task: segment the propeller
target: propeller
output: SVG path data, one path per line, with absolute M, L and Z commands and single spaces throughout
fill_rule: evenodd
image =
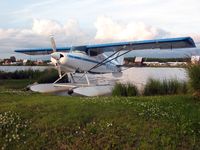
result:
M 55 41 L 53 36 L 50 36 L 51 44 L 53 51 L 53 53 L 51 53 L 51 60 L 55 65 L 57 68 L 60 79 L 62 77 L 60 63 L 60 60 L 59 62 L 60 58 L 64 57 L 63 54 L 62 54 L 58 52 L 57 53 Z
M 50 36 L 50 37 L 52 49 L 53 49 L 53 53 L 54 52 L 58 51 L 56 50 L 56 46 L 55 41 L 53 35 Z

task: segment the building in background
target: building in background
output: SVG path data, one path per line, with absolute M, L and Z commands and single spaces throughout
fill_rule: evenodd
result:
M 200 64 L 200 56 L 196 56 L 198 55 L 194 56 L 191 56 L 191 63 L 194 64 Z

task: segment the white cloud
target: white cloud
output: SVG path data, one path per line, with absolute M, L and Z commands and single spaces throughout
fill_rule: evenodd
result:
M 54 34 L 56 41 L 58 47 L 76 45 L 100 43 L 104 43 L 121 41 L 138 40 L 152 39 L 159 38 L 171 37 L 172 33 L 166 31 L 146 24 L 142 22 L 135 22 L 131 21 L 126 23 L 120 20 L 116 21 L 108 17 L 102 16 L 97 19 L 94 24 L 96 28 L 96 35 L 91 30 L 87 31 L 82 29 L 77 20 L 69 19 L 65 24 L 61 24 L 57 21 L 45 19 L 34 19 L 33 23 L 31 28 L 19 29 L 0 29 L 0 40 L 1 44 L 0 46 L 1 56 L 6 55 L 14 54 L 14 49 L 29 48 L 35 48 L 50 47 L 49 35 Z M 200 41 L 200 35 L 196 34 L 196 35 L 192 34 L 194 38 L 197 42 L 198 38 Z M 175 37 L 179 35 L 173 34 Z
M 4 39 L 9 38 L 15 36 L 15 35 L 18 31 L 14 29 L 0 29 L 0 39 Z
M 81 40 L 80 38 L 82 38 L 86 35 L 85 34 L 82 30 L 77 20 L 71 19 L 70 19 L 63 25 L 59 23 L 56 21 L 44 19 L 34 19 L 33 24 L 32 30 L 33 34 L 37 34 L 37 35 L 49 37 L 47 36 L 52 35 L 56 35 L 60 40 L 68 38 L 71 39 L 69 38 L 79 37 L 79 39 L 80 40 Z M 78 41 L 79 40 L 75 41 L 76 44 L 80 42 Z
M 96 40 L 105 41 L 113 41 L 132 40 L 142 40 L 147 39 L 162 38 L 168 36 L 170 36 L 170 33 L 165 31 L 161 29 L 156 28 L 145 24 L 141 22 L 130 22 L 126 24 L 124 22 L 124 24 L 120 22 L 114 21 L 111 18 L 103 16 L 101 17 L 99 17 L 95 23 L 95 28 L 96 26 L 97 32 L 95 38 Z
M 83 34 L 83 32 L 80 27 L 78 23 L 78 21 L 71 19 L 69 20 L 68 20 L 66 24 L 64 26 L 65 35 L 68 36 L 73 36 L 71 35 L 75 36 L 78 36 L 82 34 Z
M 195 42 L 196 42 L 200 43 L 200 34 L 191 34 L 191 35 Z
M 56 21 L 45 19 L 34 19 L 33 22 L 32 27 L 28 29 L 4 29 L 0 28 L 0 49 L 1 53 L 0 57 L 5 57 L 5 55 L 11 55 L 9 54 L 15 55 L 14 52 L 15 49 L 28 48 L 35 48 L 50 47 L 50 43 L 49 36 L 53 34 L 55 36 L 57 47 L 76 45 L 88 43 L 89 40 L 90 42 L 90 36 L 84 32 L 82 30 L 77 21 L 71 19 L 69 20 L 63 25 Z
M 144 4 L 149 2 L 149 0 L 112 0 L 113 2 L 125 5 L 133 5 L 140 4 Z M 152 3 L 152 0 L 151 1 Z
M 42 39 L 46 41 L 49 37 L 51 35 L 55 35 L 56 39 L 57 37 L 59 42 L 60 41 L 66 40 L 66 37 L 70 38 L 75 37 L 79 37 L 83 38 L 84 34 L 85 34 L 80 27 L 77 21 L 72 19 L 67 21 L 66 24 L 62 25 L 56 21 L 45 19 L 34 19 L 33 22 L 32 27 L 29 29 L 1 29 L 0 27 L 0 40 L 3 41 L 8 40 L 6 41 L 15 40 L 15 42 L 9 44 L 13 45 L 17 43 L 18 41 L 20 44 L 20 39 L 21 41 L 25 41 L 27 42 L 21 45 L 23 47 L 27 45 L 28 43 L 32 45 L 33 41 L 37 39 L 38 43 L 42 43 L 44 42 L 40 41 Z M 76 40 L 77 44 L 79 43 L 78 39 Z M 40 44 L 36 44 L 36 46 L 38 45 L 42 45 Z
M 61 32 L 62 32 L 62 27 L 58 22 L 50 20 L 45 19 L 45 20 L 34 19 L 33 24 L 32 31 L 37 34 L 45 36 L 48 36 L 52 34 L 57 34 Z

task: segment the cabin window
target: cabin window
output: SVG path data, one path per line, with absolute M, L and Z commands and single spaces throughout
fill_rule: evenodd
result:
M 97 56 L 98 55 L 97 51 L 90 51 L 90 56 Z
M 75 46 L 71 48 L 71 51 L 74 52 L 78 52 L 82 53 L 87 54 L 87 50 L 86 46 Z
M 98 49 L 92 49 L 94 50 L 89 50 L 89 55 L 92 56 L 96 56 L 100 54 L 102 54 L 102 50 Z

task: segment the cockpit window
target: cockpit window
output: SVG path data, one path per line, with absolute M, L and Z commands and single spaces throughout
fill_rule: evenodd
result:
M 86 46 L 73 46 L 71 49 L 72 52 L 80 53 L 87 54 L 87 50 Z
M 86 46 L 73 46 L 71 49 L 71 51 L 82 51 L 86 52 L 87 49 Z
M 89 55 L 92 56 L 96 56 L 102 53 L 103 51 L 100 49 L 90 49 L 89 51 Z
M 103 53 L 103 50 L 98 48 L 93 49 L 89 49 L 85 46 L 73 46 L 71 49 L 72 52 L 77 52 L 75 53 L 79 52 L 77 53 L 83 53 L 90 56 L 96 56 Z
M 94 51 L 90 51 L 90 56 L 97 56 L 98 54 L 98 52 L 93 50 Z

